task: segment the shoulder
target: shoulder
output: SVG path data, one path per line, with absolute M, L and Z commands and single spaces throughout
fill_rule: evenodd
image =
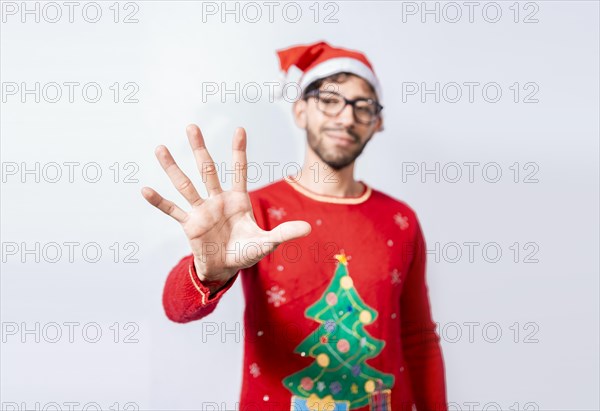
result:
M 371 196 L 374 204 L 380 207 L 384 207 L 385 209 L 396 210 L 403 213 L 405 215 L 415 219 L 417 218 L 417 214 L 414 208 L 405 201 L 396 197 L 379 190 L 375 188 L 371 187 L 372 192 Z
M 380 218 L 385 218 L 385 221 L 391 222 L 393 226 L 398 227 L 401 232 L 407 233 L 410 237 L 415 238 L 422 234 L 422 229 L 417 212 L 412 206 L 405 201 L 392 195 L 371 187 L 372 190 L 371 199 L 373 206 Z

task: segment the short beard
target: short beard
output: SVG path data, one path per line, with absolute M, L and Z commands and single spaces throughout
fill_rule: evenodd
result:
M 361 154 L 371 138 L 368 139 L 353 152 L 336 157 L 328 154 L 322 143 L 323 140 L 318 140 L 317 136 L 307 126 L 307 139 L 310 147 L 325 164 L 337 171 L 341 170 L 354 162 Z M 359 137 L 351 130 L 346 130 L 348 134 L 355 138 L 355 141 L 360 141 Z

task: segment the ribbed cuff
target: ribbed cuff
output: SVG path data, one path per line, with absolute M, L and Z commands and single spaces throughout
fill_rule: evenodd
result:
M 219 291 L 213 295 L 208 287 L 209 284 L 200 280 L 197 274 L 193 260 L 189 265 L 189 275 L 192 282 L 200 294 L 202 299 L 202 305 L 206 305 L 213 302 L 217 301 L 233 284 L 238 276 L 239 271 L 223 285 L 221 289 L 217 290 Z

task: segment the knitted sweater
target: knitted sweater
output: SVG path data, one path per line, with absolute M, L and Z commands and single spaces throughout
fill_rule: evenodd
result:
M 163 303 L 166 314 L 172 321 L 184 323 L 204 318 L 215 310 L 221 298 L 240 276 L 246 302 L 244 316 L 244 355 L 240 410 L 300 410 L 305 409 L 402 410 L 447 410 L 444 364 L 438 335 L 432 318 L 426 282 L 426 249 L 424 237 L 416 213 L 406 204 L 362 183 L 365 189 L 359 197 L 334 197 L 313 193 L 289 176 L 249 193 L 256 222 L 262 229 L 270 230 L 285 221 L 304 220 L 311 224 L 312 230 L 308 236 L 281 244 L 270 254 L 253 266 L 240 271 L 214 296 L 196 275 L 192 255 L 184 257 L 169 273 L 164 289 Z

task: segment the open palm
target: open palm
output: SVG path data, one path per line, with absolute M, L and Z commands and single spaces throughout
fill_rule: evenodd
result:
M 175 203 L 166 199 L 149 187 L 142 188 L 142 195 L 151 204 L 180 223 L 192 249 L 196 271 L 202 281 L 224 283 L 232 277 L 241 269 L 252 266 L 270 253 L 283 242 L 308 235 L 312 229 L 306 221 L 284 222 L 270 231 L 262 230 L 256 223 L 247 189 L 246 134 L 244 128 L 237 128 L 234 134 L 233 143 L 234 180 L 230 191 L 223 191 L 215 165 L 206 147 L 202 133 L 197 125 L 190 125 L 186 129 L 190 145 L 208 194 L 208 198 L 202 198 L 188 177 L 182 172 L 165 146 L 159 146 L 155 151 L 158 160 L 173 184 L 191 206 L 191 210 L 187 212 L 178 207 Z

